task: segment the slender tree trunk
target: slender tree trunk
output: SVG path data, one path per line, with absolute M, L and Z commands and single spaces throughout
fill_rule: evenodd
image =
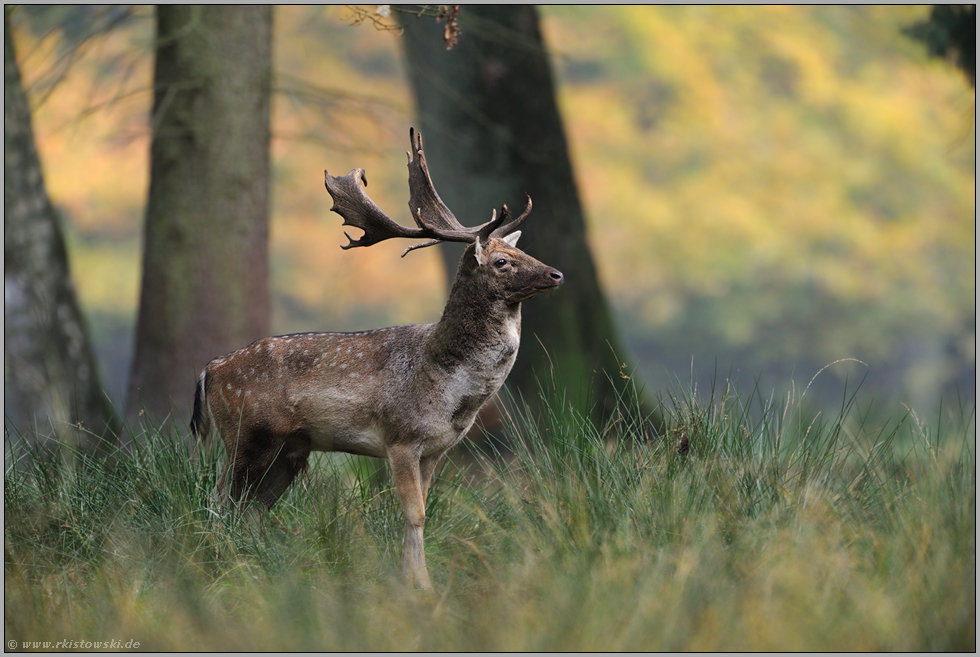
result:
M 580 409 L 592 407 L 603 415 L 614 408 L 623 351 L 586 242 L 585 223 L 555 96 L 555 87 L 534 6 L 464 5 L 458 18 L 462 32 L 457 48 L 447 51 L 441 23 L 398 13 L 405 30 L 403 40 L 428 162 L 441 196 L 462 222 L 472 225 L 489 219 L 492 208 L 505 204 L 518 213 L 524 206 L 527 192 L 533 200 L 533 210 L 520 241 L 521 249 L 565 273 L 566 283 L 558 292 L 524 303 L 522 349 L 507 384 L 520 390 L 525 398 L 537 398 L 537 378 L 547 379 L 556 369 L 563 385 Z M 454 271 L 458 251 L 442 247 L 449 273 Z
M 71 279 L 64 241 L 56 214 L 47 194 L 33 134 L 30 112 L 13 46 L 8 11 L 4 13 L 5 90 L 4 261 L 5 304 L 4 331 L 5 378 L 4 391 L 5 438 L 21 435 L 44 442 L 51 440 L 89 450 L 115 438 L 119 423 L 101 387 L 97 367 Z
M 127 415 L 131 420 L 145 410 L 158 423 L 168 415 L 184 429 L 189 418 L 197 374 L 209 360 L 269 334 L 270 315 L 268 264 L 272 10 L 269 6 L 158 6 L 157 11 L 157 50 L 155 67 L 150 189 L 145 221 L 143 275 L 133 366 L 128 388 Z

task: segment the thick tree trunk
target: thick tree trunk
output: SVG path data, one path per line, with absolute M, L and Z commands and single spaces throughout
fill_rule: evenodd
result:
M 458 20 L 462 31 L 457 48 L 447 51 L 441 23 L 398 13 L 405 30 L 403 40 L 428 163 L 441 197 L 463 223 L 471 225 L 489 220 L 492 209 L 504 203 L 518 213 L 524 206 L 527 192 L 533 200 L 533 211 L 526 224 L 519 247 L 565 274 L 566 283 L 560 291 L 523 304 L 523 345 L 507 384 L 533 400 L 537 395 L 537 378 L 547 379 L 556 370 L 566 391 L 582 411 L 592 407 L 602 415 L 615 407 L 616 389 L 621 384 L 619 359 L 624 357 L 587 243 L 584 219 L 557 104 L 553 79 L 534 6 L 463 6 Z M 448 272 L 454 272 L 458 250 L 442 247 Z
M 7 11 L 4 19 L 5 83 L 5 150 L 4 195 L 5 250 L 4 257 L 5 307 L 4 327 L 5 387 L 4 396 L 5 438 L 15 439 L 19 435 L 45 443 L 53 441 L 90 450 L 115 439 L 119 422 L 102 390 L 98 371 L 72 283 L 63 236 L 46 190 L 35 145 L 30 113 L 13 46 Z
M 272 8 L 267 6 L 158 6 L 157 11 L 157 51 L 155 69 L 150 191 L 145 221 L 143 275 L 133 366 L 128 388 L 127 415 L 131 420 L 144 410 L 158 423 L 169 414 L 185 430 L 198 373 L 211 358 L 227 353 L 269 333 L 268 245 Z

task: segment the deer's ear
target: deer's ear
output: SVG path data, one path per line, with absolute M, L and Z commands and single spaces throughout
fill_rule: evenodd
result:
M 521 231 L 516 231 L 504 237 L 502 240 L 512 247 L 516 247 L 517 242 L 521 235 Z
M 485 264 L 486 254 L 484 247 L 481 240 L 477 238 L 474 243 L 474 253 L 477 263 L 481 266 Z

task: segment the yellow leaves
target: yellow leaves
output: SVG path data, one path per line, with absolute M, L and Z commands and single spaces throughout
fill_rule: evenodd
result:
M 38 44 L 29 29 L 14 30 L 24 86 L 31 99 L 35 137 L 49 195 L 56 205 L 67 212 L 72 224 L 82 230 L 121 235 L 138 229 L 146 189 L 149 137 L 146 119 L 152 100 L 151 93 L 152 59 L 139 53 L 134 41 L 148 38 L 152 25 L 144 11 L 131 21 L 129 29 L 111 32 L 99 41 L 97 48 L 81 47 L 82 54 L 61 81 L 52 88 L 50 79 L 61 56 L 57 32 Z
M 664 11 L 647 6 L 622 7 L 622 25 L 644 68 L 643 75 L 654 77 L 680 89 L 680 109 L 688 119 L 713 129 L 723 129 L 722 117 L 725 101 L 723 91 L 711 71 L 711 66 L 700 43 L 710 30 L 710 23 L 703 20 L 706 16 L 700 13 L 698 8 L 675 8 Z
M 972 272 L 975 205 L 974 143 L 951 147 L 962 131 L 964 82 L 956 71 L 927 64 L 899 30 L 923 15 L 923 8 L 695 8 L 609 7 L 588 18 L 607 39 L 621 44 L 618 50 L 599 47 L 594 39 L 582 38 L 576 51 L 562 49 L 571 62 L 557 61 L 559 73 L 569 72 L 561 91 L 570 141 L 592 226 L 592 242 L 607 287 L 620 307 L 629 309 L 651 330 L 675 320 L 684 321 L 689 298 L 725 299 L 731 289 L 768 289 L 775 297 L 715 310 L 728 338 L 753 339 L 759 322 L 797 321 L 818 331 L 823 317 L 794 317 L 807 306 L 780 295 L 818 292 L 840 308 L 859 308 L 866 318 L 847 317 L 834 331 L 856 344 L 873 345 L 880 339 L 856 327 L 861 324 L 900 327 L 928 320 L 935 331 L 958 326 L 975 284 L 957 272 Z M 574 14 L 556 8 L 544 10 L 551 34 L 579 36 Z M 575 60 L 601 63 L 600 70 L 618 72 L 595 79 L 576 77 Z M 644 105 L 652 88 L 658 105 L 653 113 Z
M 75 244 L 72 249 L 70 264 L 76 289 L 83 307 L 96 308 L 105 313 L 121 316 L 125 316 L 134 311 L 138 304 L 141 275 L 140 251 L 134 241 L 121 250 L 116 244 L 98 245 Z

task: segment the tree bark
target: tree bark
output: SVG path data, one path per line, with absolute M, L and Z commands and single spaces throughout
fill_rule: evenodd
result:
M 457 48 L 447 51 L 441 24 L 399 12 L 397 17 L 404 28 L 403 42 L 428 164 L 440 196 L 465 225 L 488 221 L 492 209 L 506 203 L 513 213 L 523 209 L 527 193 L 533 200 L 533 211 L 526 224 L 519 247 L 565 274 L 566 283 L 558 292 L 524 303 L 522 345 L 507 384 L 528 399 L 537 398 L 538 379 L 547 380 L 556 372 L 565 391 L 581 410 L 607 415 L 616 407 L 623 351 L 587 244 L 585 223 L 555 95 L 555 86 L 534 6 L 463 6 L 458 19 L 462 31 Z M 441 247 L 451 276 L 460 250 Z
M 5 247 L 4 259 L 5 305 L 4 332 L 5 379 L 5 439 L 16 440 L 18 435 L 43 444 L 56 443 L 90 451 L 114 439 L 120 423 L 102 389 L 97 368 L 71 278 L 63 236 L 53 206 L 47 194 L 33 133 L 30 112 L 13 46 L 8 11 L 4 13 L 5 89 L 5 162 L 4 183 Z
M 272 10 L 269 6 L 158 6 L 150 185 L 144 232 L 143 276 L 134 357 L 127 397 L 127 415 L 131 421 L 145 410 L 156 424 L 169 417 L 185 430 L 198 374 L 209 360 L 268 334 L 270 322 L 268 267 Z

